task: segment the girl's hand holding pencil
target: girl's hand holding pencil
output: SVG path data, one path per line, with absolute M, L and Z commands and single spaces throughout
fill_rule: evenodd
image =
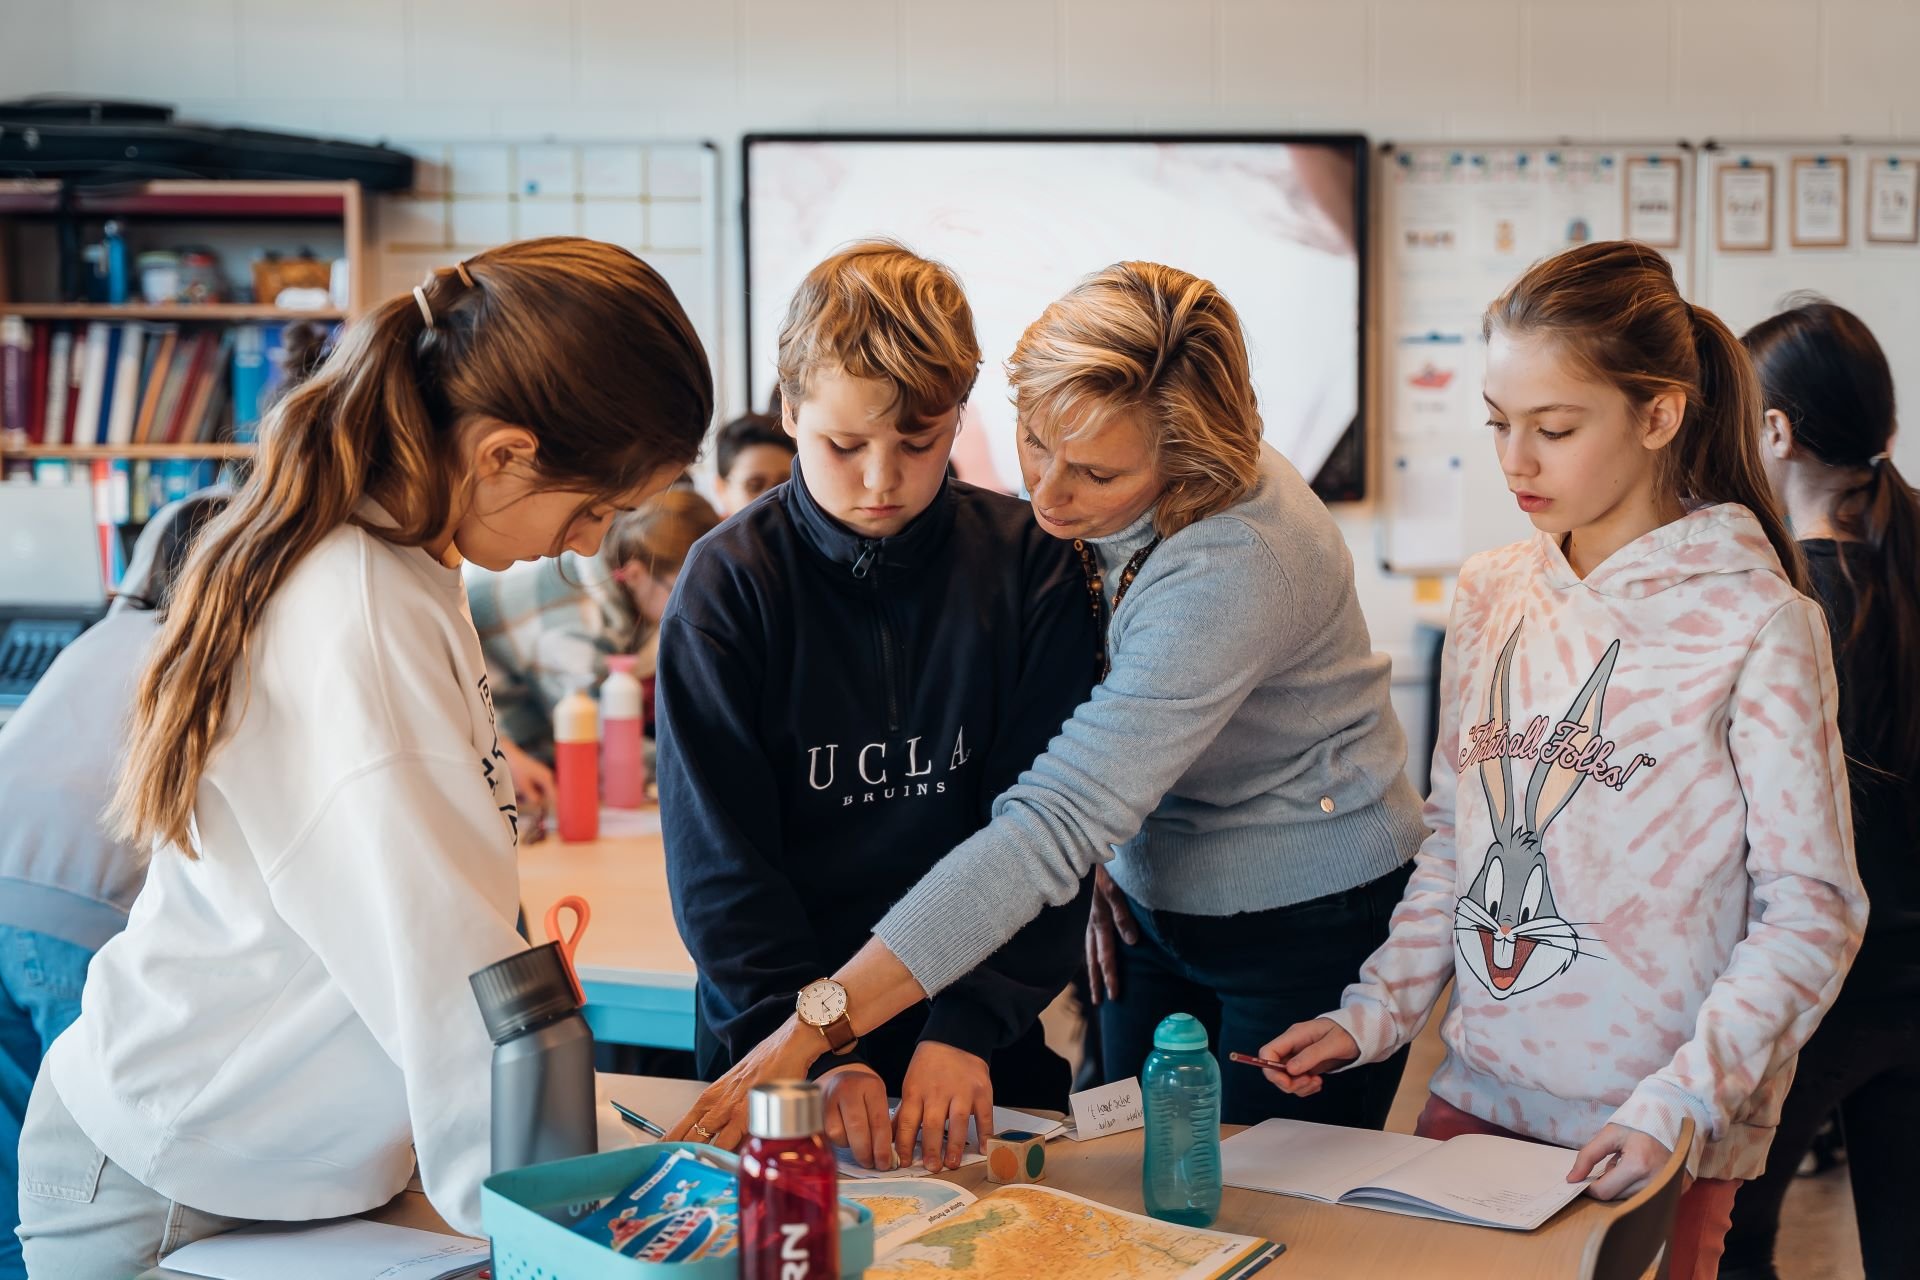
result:
M 1263 1047 L 1254 1065 L 1261 1066 L 1268 1081 L 1284 1092 L 1297 1097 L 1309 1097 L 1321 1090 L 1324 1072 L 1353 1063 L 1359 1056 L 1359 1045 L 1346 1030 L 1330 1019 L 1320 1018 L 1296 1024 Z

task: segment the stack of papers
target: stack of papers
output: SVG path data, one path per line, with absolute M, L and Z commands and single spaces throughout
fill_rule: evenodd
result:
M 357 1219 L 341 1219 L 317 1225 L 269 1224 L 245 1228 L 192 1243 L 162 1258 L 164 1268 L 217 1280 L 278 1280 L 297 1275 L 303 1280 L 448 1280 L 475 1275 L 488 1264 L 489 1247 L 486 1241 Z

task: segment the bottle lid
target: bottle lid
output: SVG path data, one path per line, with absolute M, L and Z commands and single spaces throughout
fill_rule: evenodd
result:
M 1205 1027 L 1192 1015 L 1183 1012 L 1170 1015 L 1158 1024 L 1154 1034 L 1154 1048 L 1173 1052 L 1194 1051 L 1205 1051 L 1208 1047 L 1208 1037 Z
M 817 1084 L 805 1081 L 777 1081 L 752 1087 L 749 1096 L 748 1132 L 752 1136 L 765 1139 L 807 1138 L 821 1133 L 824 1128 L 824 1105 L 822 1092 Z
M 603 660 L 609 672 L 622 672 L 628 674 L 632 674 L 639 657 L 634 654 L 609 654 Z
M 565 961 L 558 944 L 551 942 L 518 952 L 470 975 L 470 983 L 492 1042 L 499 1045 L 529 1029 L 576 1011 L 579 1007 Z
M 556 704 L 554 715 L 554 742 L 559 743 L 597 742 L 599 738 L 599 708 L 587 691 L 584 681 Z

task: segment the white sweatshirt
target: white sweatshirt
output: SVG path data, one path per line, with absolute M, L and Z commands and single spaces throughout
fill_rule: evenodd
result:
M 1699 1176 L 1748 1179 L 1761 1171 L 1798 1051 L 1838 992 L 1866 924 L 1866 900 L 1856 871 L 1828 632 L 1818 606 L 1792 589 L 1758 523 L 1744 507 L 1704 507 L 1625 546 L 1581 580 L 1548 535 L 1473 558 L 1462 570 L 1443 662 L 1441 718 L 1427 818 L 1431 830 L 1389 933 L 1331 1016 L 1353 1034 L 1367 1063 L 1411 1040 L 1449 976 L 1456 987 L 1442 1030 L 1448 1051 L 1431 1091 L 1473 1115 L 1550 1143 L 1579 1147 L 1613 1121 L 1674 1145 L 1683 1118 L 1695 1119 Z
M 515 930 L 518 900 L 514 795 L 495 733 L 485 670 L 458 571 L 354 527 L 341 527 L 298 564 L 265 609 L 194 803 L 199 860 L 161 846 L 126 927 L 93 960 L 78 1020 L 50 1049 L 50 1077 L 78 1125 L 111 1160 L 152 1189 L 200 1210 L 242 1218 L 299 1220 L 357 1213 L 382 1204 L 408 1183 L 417 1154 L 426 1193 L 456 1229 L 479 1232 L 479 1183 L 489 1170 L 489 1044 L 467 975 L 525 946 Z

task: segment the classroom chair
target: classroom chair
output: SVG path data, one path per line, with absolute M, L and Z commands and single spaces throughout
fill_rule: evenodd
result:
M 1676 1220 L 1677 1204 L 1683 1188 L 1686 1155 L 1692 1146 L 1694 1127 L 1692 1120 L 1686 1120 L 1671 1157 L 1649 1183 L 1595 1229 L 1582 1255 L 1581 1280 L 1669 1280 L 1669 1261 L 1666 1250 Z

